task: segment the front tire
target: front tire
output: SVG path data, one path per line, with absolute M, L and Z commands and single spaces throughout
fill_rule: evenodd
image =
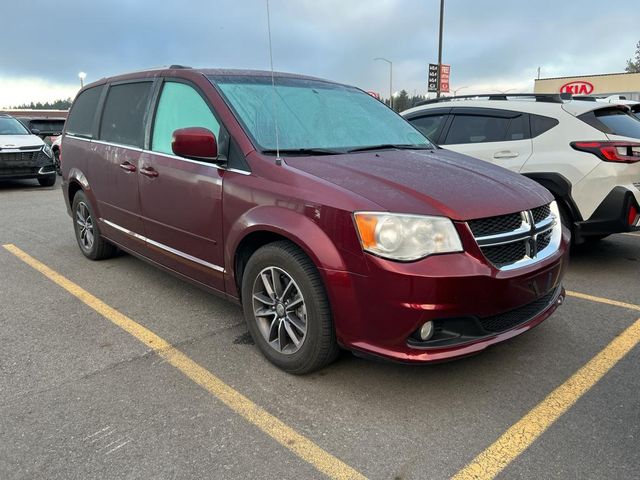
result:
M 45 176 L 43 177 L 38 177 L 37 179 L 41 187 L 50 187 L 56 184 L 56 175 L 55 171 L 54 174 Z
M 266 358 L 280 368 L 292 374 L 304 374 L 320 369 L 333 361 L 339 352 L 328 298 L 318 271 L 312 261 L 295 245 L 287 241 L 279 241 L 260 248 L 248 260 L 242 279 L 242 300 L 245 317 L 250 334 Z
M 74 197 L 72 207 L 72 214 L 74 225 L 75 236 L 81 251 L 86 257 L 92 260 L 100 260 L 109 258 L 115 255 L 117 248 L 105 240 L 101 235 L 97 221 L 90 204 L 85 195 L 82 191 L 78 191 Z

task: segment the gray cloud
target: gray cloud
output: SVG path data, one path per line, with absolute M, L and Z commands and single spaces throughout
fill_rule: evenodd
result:
M 116 0 L 97 2 L 62 0 L 52 6 L 51 1 L 33 0 L 7 3 L 2 9 L 8 18 L 24 20 L 3 23 L 3 36 L 6 47 L 0 50 L 0 77 L 36 76 L 56 83 L 77 83 L 77 71 L 86 71 L 90 80 L 130 70 L 174 63 L 193 65 L 267 69 L 269 65 L 265 0 L 163 0 Z M 486 0 L 482 1 L 446 0 L 444 62 L 452 64 L 452 85 L 530 81 L 540 65 L 544 76 L 622 71 L 639 38 L 636 25 L 637 0 L 603 2 L 599 0 L 583 0 L 579 2 Z M 377 55 L 394 60 L 395 87 L 423 92 L 426 81 L 426 65 L 437 58 L 438 0 L 271 0 L 274 58 L 276 69 L 316 75 L 384 92 L 388 90 L 387 64 L 372 61 Z

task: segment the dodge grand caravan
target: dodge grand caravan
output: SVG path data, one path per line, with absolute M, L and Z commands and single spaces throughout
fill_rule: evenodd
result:
M 332 362 L 341 347 L 359 354 L 409 363 L 430 362 L 470 355 L 526 331 L 545 320 L 564 299 L 563 281 L 569 232 L 562 227 L 558 208 L 549 192 L 531 180 L 499 167 L 433 146 L 422 134 L 376 99 L 356 88 L 305 76 L 250 71 L 200 70 L 174 66 L 167 69 L 139 72 L 102 80 L 82 88 L 73 104 L 62 141 L 63 190 L 81 252 L 92 260 L 109 258 L 119 248 L 242 305 L 250 333 L 263 354 L 278 367 L 293 373 L 306 373 Z

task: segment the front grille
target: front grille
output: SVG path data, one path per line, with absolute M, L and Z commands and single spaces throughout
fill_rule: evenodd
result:
M 525 242 L 521 241 L 519 242 L 509 243 L 501 245 L 491 246 L 482 248 L 482 251 L 485 256 L 492 264 L 498 268 L 511 264 L 525 257 L 527 253 Z
M 551 205 L 544 205 L 525 212 L 520 212 L 481 219 L 472 220 L 467 223 L 486 259 L 498 269 L 504 269 L 516 263 L 520 265 L 537 257 L 538 253 L 550 245 L 553 237 L 553 230 L 555 223 L 547 221 L 552 216 Z
M 543 233 L 538 236 L 537 242 L 537 246 L 539 251 L 544 249 L 545 248 L 550 244 L 552 236 L 552 231 L 550 230 L 548 231 Z
M 509 232 L 514 230 L 520 227 L 522 223 L 522 218 L 519 213 L 510 214 L 476 220 L 472 220 L 467 223 L 475 237 L 479 237 Z
M 508 330 L 531 319 L 546 309 L 552 301 L 559 290 L 556 288 L 544 296 L 527 305 L 505 313 L 489 317 L 481 318 L 480 322 L 482 326 L 487 332 L 498 333 Z
M 7 168 L 3 168 L 0 164 L 0 177 L 6 177 L 28 175 L 36 175 L 41 167 L 29 167 Z
M 37 161 L 42 153 L 39 149 L 38 151 L 24 152 L 0 152 L 0 164 L 4 164 L 6 165 L 16 163 L 29 163 Z
M 532 215 L 535 223 L 538 223 L 544 220 L 550 216 L 551 212 L 550 205 L 543 205 L 545 206 L 538 207 L 531 210 Z

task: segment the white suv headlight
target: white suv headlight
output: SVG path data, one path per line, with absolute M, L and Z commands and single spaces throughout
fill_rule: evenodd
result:
M 43 147 L 43 151 L 49 158 L 53 158 L 53 153 L 51 148 L 48 144 L 44 144 Z
M 382 257 L 395 260 L 408 261 L 420 259 L 432 254 L 458 252 L 464 251 L 458 234 L 451 220 L 445 217 L 399 214 L 380 212 L 354 212 L 355 222 L 361 243 L 364 250 Z

